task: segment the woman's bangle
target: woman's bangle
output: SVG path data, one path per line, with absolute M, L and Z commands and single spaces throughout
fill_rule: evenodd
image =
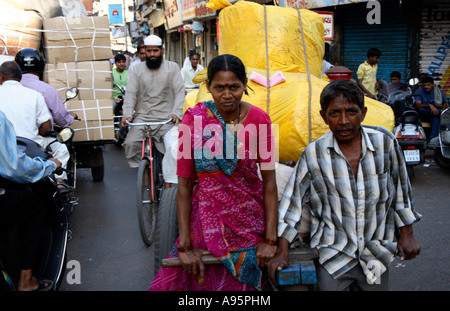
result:
M 178 251 L 181 253 L 185 253 L 191 251 L 193 249 L 192 245 L 187 245 L 189 246 L 183 247 L 177 246 Z
M 265 237 L 263 241 L 266 245 L 267 244 L 271 246 L 276 246 L 278 241 L 277 240 L 273 241 L 275 240 L 270 240 L 266 238 Z

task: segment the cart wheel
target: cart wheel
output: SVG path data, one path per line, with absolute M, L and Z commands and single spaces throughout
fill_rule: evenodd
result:
M 450 159 L 448 159 L 443 156 L 440 148 L 436 148 L 434 151 L 434 162 L 440 167 L 444 169 L 450 169 Z
M 178 235 L 177 210 L 176 206 L 177 192 L 177 186 L 172 184 L 172 187 L 164 190 L 162 196 L 156 219 L 156 231 L 155 236 L 154 259 L 155 275 L 161 266 L 161 260 L 166 258 L 173 247 Z
M 152 203 L 151 186 L 150 167 L 150 163 L 148 159 L 144 158 L 141 162 L 138 170 L 137 179 L 137 208 L 138 220 L 140 232 L 141 237 L 145 245 L 149 246 L 153 241 L 155 225 L 156 212 L 159 204 L 157 199 Z M 155 186 L 153 191 L 156 192 Z
M 91 167 L 91 171 L 92 177 L 94 182 L 99 182 L 103 181 L 104 177 L 104 165 L 99 166 Z

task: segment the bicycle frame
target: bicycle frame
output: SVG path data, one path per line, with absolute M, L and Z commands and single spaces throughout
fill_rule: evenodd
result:
M 142 148 L 141 159 L 147 158 L 149 159 L 150 167 L 150 171 L 151 199 L 153 202 L 156 201 L 153 184 L 155 183 L 154 178 L 154 173 L 153 152 L 153 147 L 152 143 L 153 143 L 152 139 L 149 135 L 147 139 L 144 135 L 144 137 L 142 143 Z
M 168 119 L 167 121 L 157 122 L 144 122 L 132 123 L 127 121 L 128 125 L 133 126 L 144 126 L 144 136 L 142 142 L 141 159 L 148 158 L 150 165 L 150 172 L 151 198 L 153 202 L 156 201 L 153 184 L 155 183 L 154 177 L 153 148 L 153 143 L 152 138 L 150 132 L 151 130 L 150 125 L 164 125 L 172 122 L 172 119 Z
M 160 197 L 159 192 L 163 183 L 160 160 L 161 160 L 151 136 L 151 125 L 163 125 L 173 121 L 170 119 L 163 122 L 151 122 L 131 123 L 127 121 L 129 126 L 144 126 L 144 133 L 142 141 L 141 162 L 139 166 L 137 180 L 137 200 L 138 220 L 141 237 L 144 243 L 148 246 L 153 242 L 154 231 L 157 211 L 159 206 Z

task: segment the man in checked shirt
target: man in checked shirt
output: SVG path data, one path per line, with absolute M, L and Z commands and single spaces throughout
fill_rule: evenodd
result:
M 420 251 L 420 246 L 413 236 L 412 224 L 418 221 L 421 215 L 414 211 L 414 202 L 404 160 L 397 141 L 386 128 L 360 125 L 368 111 L 364 104 L 364 95 L 354 82 L 347 80 L 335 80 L 325 87 L 320 97 L 321 109 L 320 114 L 331 131 L 310 144 L 304 151 L 287 185 L 279 206 L 279 216 L 278 231 L 279 241 L 277 254 L 269 264 L 269 275 L 276 284 L 275 275 L 276 271 L 288 267 L 288 244 L 295 240 L 300 225 L 303 203 L 309 202 L 310 215 L 311 219 L 310 246 L 319 250 L 319 257 L 317 265 L 318 290 L 388 290 L 388 266 L 398 252 L 401 260 L 414 258 Z

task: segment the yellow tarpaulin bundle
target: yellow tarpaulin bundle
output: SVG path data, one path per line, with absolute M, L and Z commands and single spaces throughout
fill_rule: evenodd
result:
M 301 29 L 298 11 L 294 9 L 271 6 L 263 6 L 252 2 L 240 1 L 233 5 L 224 0 L 210 0 L 206 6 L 215 10 L 222 9 L 219 15 L 219 54 L 232 54 L 238 56 L 244 63 L 247 69 L 248 84 L 253 91 L 249 90 L 249 96 L 244 95 L 243 100 L 268 112 L 272 121 L 278 149 L 279 161 L 298 160 L 305 147 L 311 142 L 330 130 L 320 116 L 320 95 L 323 89 L 329 82 L 320 78 L 324 49 L 324 33 L 322 17 L 316 13 L 308 10 L 301 10 L 303 33 Z M 392 131 L 394 123 L 393 110 L 385 104 L 365 97 L 365 103 L 369 110 L 363 124 L 383 126 Z M 192 107 L 199 102 L 212 99 L 203 82 L 207 77 L 207 67 L 193 79 L 194 83 L 202 83 L 199 90 L 187 94 L 184 108 Z M 285 81 L 268 88 L 250 80 L 251 73 L 255 73 L 268 80 L 273 78 L 279 70 Z M 305 37 L 305 42 L 310 75 L 308 80 L 302 37 Z M 269 62 L 269 72 L 267 72 L 267 54 Z M 311 102 L 311 115 L 309 118 L 309 106 Z M 268 49 L 266 55 L 266 36 Z M 311 99 L 309 88 L 311 82 Z
M 292 160 L 297 161 L 304 149 L 309 143 L 309 123 L 308 110 L 309 86 L 307 74 L 283 72 L 286 81 L 270 88 L 270 94 L 269 115 L 272 121 L 278 147 L 279 161 L 285 161 Z M 323 121 L 320 115 L 320 94 L 328 82 L 311 75 L 312 94 L 311 99 L 311 142 L 329 131 L 328 127 Z M 391 108 L 385 104 L 365 97 L 365 105 L 369 108 L 363 124 L 383 126 L 393 131 L 394 116 Z M 248 84 L 253 91 L 249 90 L 249 96 L 244 95 L 243 99 L 267 112 L 267 88 L 249 80 Z M 198 91 L 191 92 L 185 98 L 185 109 L 192 107 L 198 102 L 212 99 L 211 94 L 207 91 L 204 82 Z M 247 77 L 253 72 L 266 76 L 266 70 L 247 68 Z M 206 79 L 205 70 L 196 77 L 198 81 Z M 270 71 L 271 78 L 276 72 Z
M 283 72 L 307 72 L 304 53 L 301 28 L 298 11 L 294 9 L 274 6 L 263 6 L 254 2 L 240 1 L 235 4 L 227 6 L 220 11 L 219 24 L 219 54 L 232 54 L 238 56 L 243 62 L 246 67 L 267 69 L 267 57 L 270 70 L 279 70 Z M 310 73 L 315 76 L 320 77 L 324 52 L 324 36 L 323 17 L 311 10 L 300 10 Z M 208 2 L 207 6 L 216 9 L 225 6 L 226 1 L 213 0 Z M 267 55 L 266 52 L 266 38 L 267 40 Z

